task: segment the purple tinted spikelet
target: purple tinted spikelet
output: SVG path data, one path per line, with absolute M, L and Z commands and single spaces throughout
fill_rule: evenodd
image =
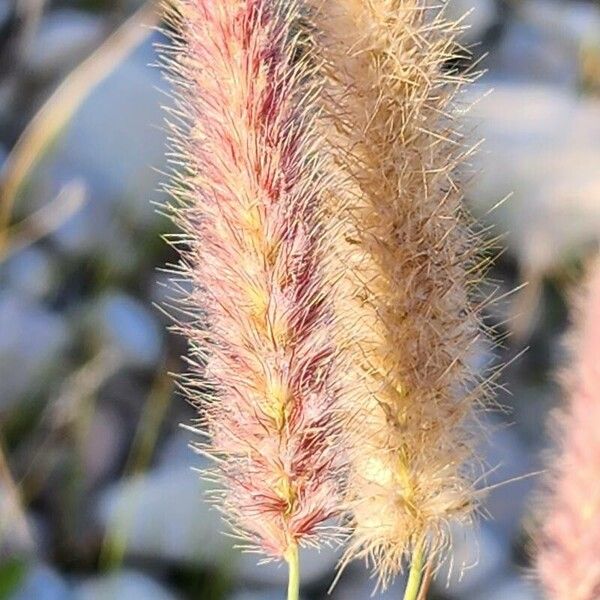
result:
M 467 427 L 481 387 L 470 393 L 465 391 L 477 378 L 469 368 L 469 356 L 479 335 L 479 315 L 470 290 L 480 277 L 477 255 L 483 246 L 462 210 L 460 185 L 455 172 L 470 152 L 457 128 L 454 106 L 465 78 L 445 70 L 445 63 L 456 57 L 458 24 L 446 21 L 438 8 L 424 0 L 311 0 L 313 26 L 327 65 L 328 81 L 324 123 L 337 170 L 346 174 L 343 183 L 335 191 L 332 220 L 340 220 L 345 233 L 337 238 L 336 253 L 344 291 L 336 296 L 340 347 L 348 348 L 352 367 L 347 373 L 349 426 L 352 450 L 347 505 L 352 517 L 353 535 L 345 559 L 366 558 L 384 588 L 414 554 L 440 555 L 451 520 L 469 520 L 474 508 L 472 447 Z
M 186 172 L 171 184 L 173 216 L 185 235 L 173 242 L 181 252 L 181 276 L 192 283 L 193 290 L 185 302 L 186 310 L 195 317 L 180 327 L 189 340 L 191 370 L 185 386 L 200 412 L 201 427 L 211 441 L 198 447 L 217 461 L 214 474 L 220 483 L 215 499 L 235 531 L 248 545 L 271 558 L 281 558 L 301 544 L 317 544 L 328 531 L 321 525 L 337 512 L 340 458 L 334 447 L 337 361 L 325 299 L 329 289 L 323 270 L 327 232 L 320 224 L 320 189 L 327 187 L 315 148 L 319 141 L 313 123 L 316 89 L 296 26 L 299 16 L 295 1 L 263 0 L 177 0 L 171 10 L 171 27 L 176 31 L 172 45 L 162 53 L 174 87 L 178 107 L 171 117 L 173 124 L 174 163 L 184 164 Z
M 559 449 L 550 464 L 551 477 L 546 501 L 547 511 L 539 538 L 539 548 L 536 560 L 537 572 L 549 600 L 597 600 L 600 596 L 600 336 L 600 261 L 590 271 L 585 292 L 578 303 L 573 331 L 571 335 L 572 364 L 563 377 L 563 385 L 566 395 L 566 406 L 557 413 L 555 422 Z

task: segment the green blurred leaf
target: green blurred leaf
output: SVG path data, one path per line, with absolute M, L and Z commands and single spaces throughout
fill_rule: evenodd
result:
M 14 559 L 0 564 L 0 600 L 7 599 L 18 587 L 25 577 L 28 569 L 27 564 L 22 560 Z

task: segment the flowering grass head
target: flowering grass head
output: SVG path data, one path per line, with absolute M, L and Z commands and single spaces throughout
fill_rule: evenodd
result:
M 342 459 L 336 445 L 338 426 L 335 417 L 338 389 L 339 363 L 331 332 L 333 318 L 327 304 L 330 287 L 324 269 L 328 231 L 321 218 L 322 189 L 326 189 L 314 124 L 316 84 L 298 32 L 299 10 L 295 1 L 263 0 L 177 0 L 171 12 L 175 33 L 173 44 L 164 54 L 176 91 L 177 108 L 173 114 L 173 159 L 186 169 L 181 177 L 174 176 L 172 212 L 184 235 L 173 240 L 181 252 L 180 274 L 193 285 L 184 305 L 192 318 L 180 327 L 190 342 L 191 373 L 186 378 L 188 394 L 201 413 L 200 429 L 207 431 L 210 440 L 198 448 L 216 461 L 213 473 L 220 483 L 214 498 L 236 532 L 252 548 L 271 558 L 287 558 L 301 544 L 315 544 L 327 537 L 324 523 L 337 513 Z
M 598 358 L 600 351 L 600 262 L 596 262 L 590 270 L 586 286 L 577 303 L 574 328 L 570 336 L 571 364 L 563 375 L 563 388 L 565 392 L 566 405 L 558 411 L 555 417 L 555 428 L 558 448 L 550 464 L 550 476 L 545 501 L 547 509 L 542 529 L 538 538 L 539 548 L 536 559 L 537 574 L 550 600 L 593 600 L 600 597 L 600 486 L 598 475 L 600 468 L 600 436 L 598 427 L 600 422 L 600 362 Z
M 347 374 L 347 410 L 352 454 L 346 506 L 352 516 L 353 536 L 343 561 L 365 557 L 384 588 L 412 557 L 424 554 L 442 556 L 450 521 L 471 519 L 476 503 L 473 485 L 473 455 L 469 425 L 476 401 L 484 396 L 483 386 L 468 366 L 481 329 L 474 284 L 480 280 L 479 256 L 484 246 L 463 211 L 458 170 L 471 152 L 456 123 L 456 102 L 466 78 L 448 68 L 448 63 L 464 54 L 455 40 L 460 25 L 446 20 L 441 9 L 423 0 L 312 0 L 312 20 L 328 71 L 327 93 L 323 96 L 326 118 L 323 123 L 338 169 L 346 174 L 337 192 L 331 214 L 340 221 L 342 234 L 336 238 L 337 267 L 344 285 L 336 303 L 339 345 L 349 349 L 351 367 Z

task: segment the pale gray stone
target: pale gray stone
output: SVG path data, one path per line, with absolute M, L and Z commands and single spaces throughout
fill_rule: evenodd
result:
M 33 74 L 45 77 L 50 76 L 54 73 L 72 68 L 99 43 L 106 30 L 106 26 L 99 17 L 90 13 L 67 8 L 61 8 L 50 11 L 43 17 L 31 42 L 27 49 L 25 64 L 26 68 Z
M 67 324 L 63 316 L 49 310 L 26 295 L 7 291 L 0 293 L 0 382 L 0 410 L 13 406 L 21 400 L 28 393 L 39 390 L 43 383 L 47 384 L 46 378 L 60 366 L 60 359 L 67 346 L 70 336 Z
M 177 600 L 178 596 L 169 591 L 151 578 L 139 572 L 131 570 L 124 570 L 114 574 L 87 579 L 76 586 L 74 600 L 159 600 Z
M 152 368 L 159 360 L 163 351 L 163 332 L 154 315 L 151 308 L 147 308 L 139 301 L 123 293 L 114 291 L 108 292 L 101 296 L 87 318 L 87 328 L 90 334 L 99 344 L 113 349 L 118 355 L 122 361 L 122 365 L 143 368 Z
M 9 600 L 76 600 L 73 591 L 67 581 L 58 573 L 53 569 L 45 565 L 41 564 L 32 567 L 27 574 L 25 579 L 16 592 L 9 596 Z

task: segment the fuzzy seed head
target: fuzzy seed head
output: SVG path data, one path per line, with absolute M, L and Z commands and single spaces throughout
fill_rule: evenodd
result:
M 566 396 L 566 404 L 555 416 L 558 450 L 551 463 L 551 478 L 548 483 L 547 512 L 539 538 L 539 549 L 536 559 L 537 572 L 549 600 L 597 600 L 600 596 L 600 439 L 598 427 L 600 420 L 600 362 L 598 358 L 600 351 L 600 261 L 590 271 L 585 291 L 578 303 L 574 327 L 570 339 L 573 363 L 563 377 L 563 386 Z
M 345 376 L 348 388 L 354 390 L 347 405 L 352 452 L 347 505 L 352 516 L 353 536 L 344 560 L 366 558 L 384 589 L 417 547 L 425 545 L 431 555 L 445 547 L 449 521 L 470 519 L 475 504 L 471 469 L 472 451 L 466 425 L 480 389 L 471 394 L 465 391 L 475 378 L 466 364 L 478 334 L 479 321 L 470 292 L 473 280 L 477 280 L 476 252 L 482 248 L 462 211 L 460 185 L 454 174 L 469 152 L 451 116 L 455 100 L 464 80 L 443 65 L 456 56 L 455 35 L 458 28 L 424 0 L 312 0 L 312 21 L 328 67 L 325 128 L 337 168 L 345 174 L 344 182 L 332 195 L 331 216 L 344 224 L 336 246 L 337 267 L 343 286 L 336 305 L 339 344 L 347 349 L 352 367 Z
M 184 384 L 200 412 L 201 428 L 207 431 L 211 442 L 198 447 L 217 462 L 213 474 L 220 484 L 214 499 L 247 547 L 279 559 L 294 545 L 316 543 L 323 539 L 322 524 L 336 513 L 341 459 L 336 449 L 337 357 L 331 334 L 331 316 L 326 303 L 329 288 L 324 269 L 326 230 L 320 219 L 321 188 L 327 188 L 315 148 L 319 142 L 313 123 L 316 88 L 297 32 L 298 8 L 294 1 L 264 0 L 177 0 L 170 14 L 175 34 L 173 46 L 163 54 L 176 89 L 177 111 L 172 115 L 174 160 L 187 169 L 180 180 L 174 177 L 172 212 L 185 236 L 175 242 L 181 253 L 180 275 L 193 284 L 184 306 L 192 318 L 180 327 L 190 342 L 191 371 Z

